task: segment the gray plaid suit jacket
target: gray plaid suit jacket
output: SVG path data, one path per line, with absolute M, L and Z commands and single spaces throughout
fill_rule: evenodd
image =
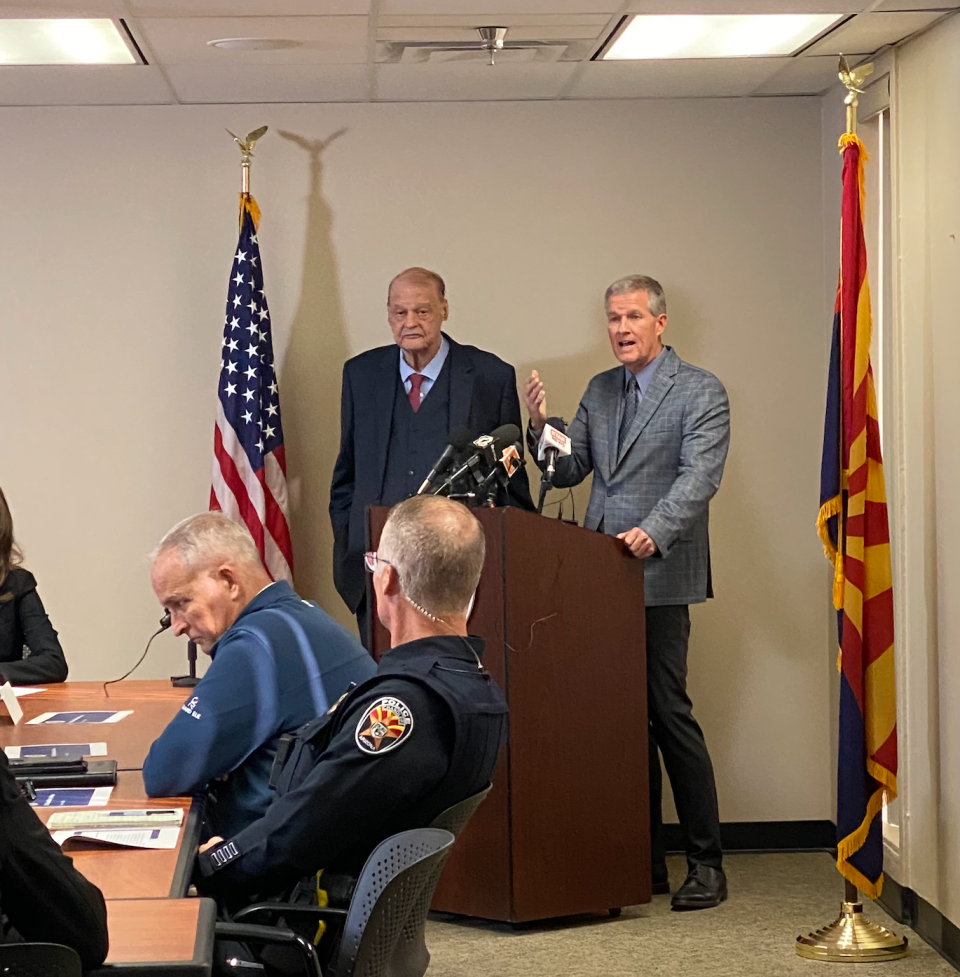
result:
M 685 604 L 701 602 L 712 595 L 708 525 L 708 503 L 719 488 L 730 440 L 729 405 L 725 388 L 713 374 L 682 361 L 670 346 L 665 348 L 664 358 L 641 401 L 618 458 L 617 447 L 625 374 L 622 365 L 593 377 L 567 432 L 572 442 L 572 455 L 557 460 L 555 487 L 575 486 L 593 471 L 593 484 L 584 526 L 595 530 L 603 521 L 604 533 L 615 535 L 639 525 L 656 543 L 660 555 L 645 560 L 645 595 L 647 605 Z

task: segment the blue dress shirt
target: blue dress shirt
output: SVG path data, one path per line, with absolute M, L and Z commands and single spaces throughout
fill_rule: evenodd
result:
M 399 352 L 400 374 L 405 390 L 409 396 L 412 385 L 410 379 L 411 375 L 418 372 L 425 378 L 421 385 L 421 393 L 420 402 L 422 403 L 437 379 L 442 369 L 448 355 L 450 346 L 449 341 L 443 335 L 440 348 L 435 356 L 422 370 L 418 371 L 411 367 L 405 360 L 402 348 Z

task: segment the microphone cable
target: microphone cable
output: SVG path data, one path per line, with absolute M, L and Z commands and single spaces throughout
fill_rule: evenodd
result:
M 160 627 L 149 639 L 143 653 L 140 658 L 130 670 L 118 679 L 103 682 L 103 689 L 105 697 L 109 697 L 109 693 L 107 690 L 107 685 L 118 683 L 129 677 L 139 666 L 145 658 L 152 642 L 156 637 L 171 626 L 171 618 L 168 610 L 160 620 Z

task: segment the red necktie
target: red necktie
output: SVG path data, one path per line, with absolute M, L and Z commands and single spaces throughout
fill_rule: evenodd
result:
M 409 378 L 411 386 L 408 396 L 412 408 L 416 413 L 421 403 L 421 386 L 426 376 L 416 373 L 412 373 Z

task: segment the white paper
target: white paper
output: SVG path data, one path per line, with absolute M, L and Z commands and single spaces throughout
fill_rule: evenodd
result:
M 56 758 L 72 757 L 78 755 L 82 757 L 92 757 L 107 756 L 107 746 L 105 742 L 77 744 L 24 744 L 2 747 L 8 759 L 17 759 L 32 756 Z
M 14 687 L 13 691 L 17 697 L 20 697 L 47 691 L 47 688 L 29 687 Z
M 65 830 L 55 831 L 52 836 L 55 841 L 62 846 L 69 841 L 70 847 L 96 843 L 135 848 L 172 850 L 176 848 L 179 835 L 179 827 L 164 827 L 152 829 L 133 828 L 114 830 Z
M 114 711 L 106 710 L 87 710 L 85 711 L 61 711 L 44 713 L 28 721 L 28 725 L 53 724 L 74 725 L 92 723 L 116 723 L 133 713 L 133 710 Z
M 41 807 L 104 807 L 108 803 L 113 787 L 108 786 L 95 788 L 75 787 L 36 788 L 36 800 L 32 802 L 32 806 Z
M 5 682 L 0 688 L 0 699 L 8 712 L 15 725 L 19 724 L 23 716 L 23 711 L 19 704 L 15 693 L 9 682 Z
M 168 826 L 178 826 L 183 822 L 184 809 L 162 809 L 130 810 L 112 809 L 108 811 L 59 811 L 52 814 L 47 821 L 48 828 L 70 830 L 104 830 L 109 831 L 127 828 L 146 829 Z

